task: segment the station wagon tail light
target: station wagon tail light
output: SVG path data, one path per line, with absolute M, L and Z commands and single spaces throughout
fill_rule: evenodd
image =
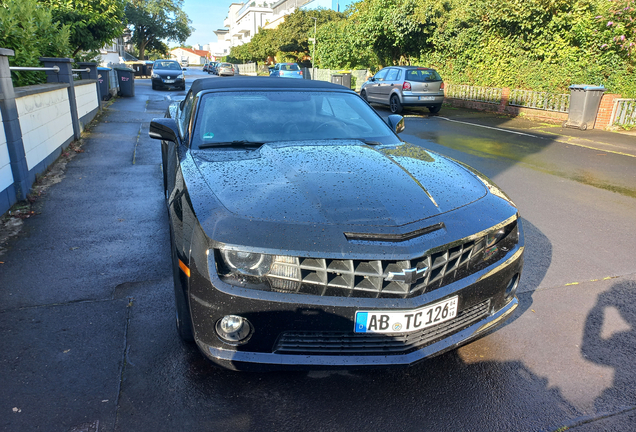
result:
M 440 86 L 440 90 L 444 90 L 445 84 L 444 86 L 444 82 L 442 82 Z
M 411 83 L 407 81 L 406 81 L 403 83 L 402 90 L 407 91 L 411 91 Z
M 300 70 L 299 73 L 302 77 L 303 73 L 302 70 L 301 72 Z

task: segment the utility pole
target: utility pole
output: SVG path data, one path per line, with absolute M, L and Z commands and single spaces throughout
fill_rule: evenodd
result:
M 313 41 L 312 60 L 312 68 L 316 69 L 315 68 L 315 56 L 316 40 L 317 20 L 319 18 L 313 17 L 309 17 L 314 20 L 314 36 Z

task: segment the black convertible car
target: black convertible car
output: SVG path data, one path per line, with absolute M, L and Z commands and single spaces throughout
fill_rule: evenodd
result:
M 194 82 L 184 101 L 171 105 L 165 118 L 152 121 L 149 136 L 162 140 L 163 179 L 169 217 L 178 334 L 185 340 L 193 340 L 210 360 L 230 369 L 359 367 L 408 365 L 478 338 L 503 322 L 517 306 L 516 291 L 523 265 L 524 238 L 519 214 L 513 202 L 484 175 L 459 162 L 403 141 L 396 135 L 404 129 L 404 119 L 395 114 L 385 122 L 357 93 L 338 85 L 311 80 L 273 80 L 257 77 L 240 77 L 232 80 L 202 79 Z

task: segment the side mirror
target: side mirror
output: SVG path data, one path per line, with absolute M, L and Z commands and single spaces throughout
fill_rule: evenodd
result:
M 369 81 L 374 82 L 376 80 L 375 77 L 371 77 L 369 80 Z
M 184 67 L 183 66 L 182 70 L 185 71 L 188 69 Z
M 156 118 L 151 121 L 149 129 L 149 138 L 157 139 L 174 142 L 174 143 L 179 144 L 178 131 L 178 126 L 175 120 L 171 118 Z
M 388 117 L 387 122 L 393 131 L 397 134 L 401 133 L 405 128 L 404 117 L 400 116 L 402 115 L 393 114 Z

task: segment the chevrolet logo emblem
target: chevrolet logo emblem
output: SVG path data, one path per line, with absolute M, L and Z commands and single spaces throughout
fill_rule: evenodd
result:
M 384 278 L 386 282 L 387 281 L 392 281 L 401 282 L 409 284 L 412 284 L 421 279 L 425 277 L 428 267 L 424 267 L 420 268 L 405 269 L 401 272 L 388 272 L 388 275 Z

